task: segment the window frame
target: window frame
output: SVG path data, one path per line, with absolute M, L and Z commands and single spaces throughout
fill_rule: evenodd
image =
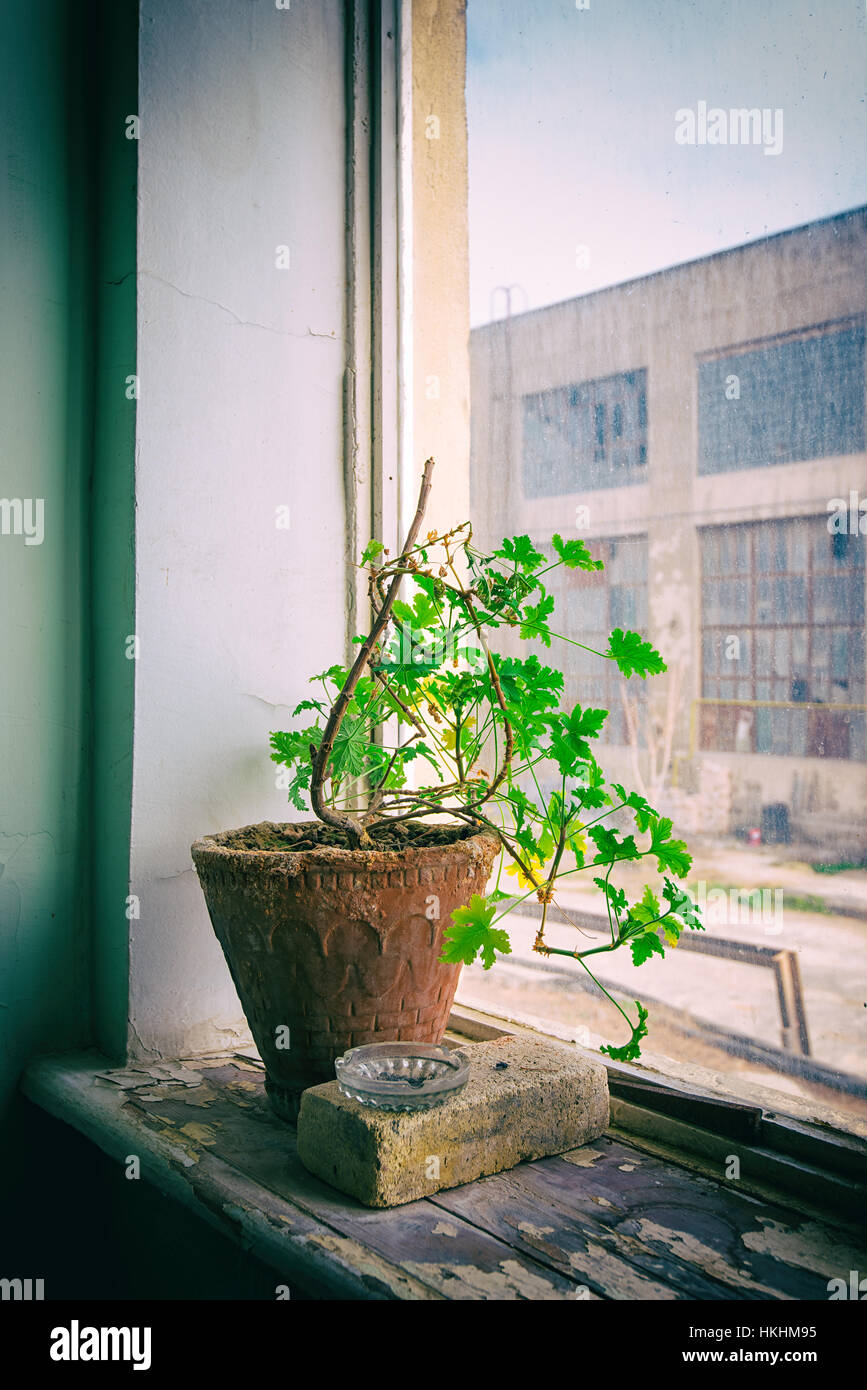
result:
M 366 587 L 354 561 L 364 532 L 395 545 L 415 488 L 414 411 L 418 326 L 413 310 L 415 276 L 413 150 L 417 134 L 413 127 L 413 44 L 410 0 L 351 0 L 347 8 L 346 82 L 347 96 L 347 346 L 343 411 L 347 517 L 347 647 L 367 612 Z M 645 394 L 645 444 L 649 436 L 649 398 Z M 723 1098 L 720 1103 L 736 1108 L 740 1102 Z M 469 457 L 467 452 L 466 485 L 469 490 Z M 362 383 L 373 381 L 369 393 Z M 664 1079 L 651 1084 L 666 1087 Z
M 860 332 L 862 388 L 867 364 L 867 316 L 859 314 L 800 328 L 740 344 L 714 348 L 697 355 L 696 398 L 696 470 L 699 477 L 715 477 L 757 469 L 784 467 L 800 463 L 849 457 L 854 452 L 850 449 L 839 449 L 814 455 L 788 452 L 782 457 L 749 459 L 743 463 L 720 465 L 718 455 L 713 465 L 705 462 L 703 443 L 702 412 L 703 399 L 702 370 L 705 366 L 738 360 L 800 343 L 828 340 L 848 332 Z M 862 451 L 867 443 L 867 407 L 862 389 L 859 402 L 862 430 Z
M 816 582 L 834 577 L 831 565 L 817 566 L 816 541 L 828 518 L 818 515 L 798 519 L 787 517 L 698 527 L 701 588 L 699 614 L 700 678 L 702 709 L 699 747 L 708 752 L 745 752 L 757 756 L 819 758 L 836 758 L 850 763 L 867 760 L 862 729 L 860 758 L 853 751 L 852 716 L 863 718 L 864 700 L 836 701 L 813 693 L 814 652 L 820 634 L 826 632 L 830 644 L 835 633 L 845 633 L 851 644 L 846 679 L 848 690 L 855 681 L 855 694 L 864 694 L 863 672 L 858 683 L 857 640 L 864 627 L 853 618 L 847 623 L 839 617 L 827 620 L 816 619 Z M 758 538 L 771 526 L 781 531 L 802 525 L 809 527 L 805 539 L 805 567 L 801 570 L 760 569 L 758 563 Z M 790 634 L 803 631 L 806 649 L 802 675 L 790 667 L 787 674 L 758 674 L 758 640 L 761 635 L 775 636 L 780 631 Z M 787 583 L 796 580 L 804 580 L 805 618 L 772 624 L 760 622 L 759 584 Z M 803 713 L 804 749 L 795 748 L 792 734 L 793 720 L 789 718 L 787 746 L 779 750 L 772 730 L 769 747 L 758 747 L 759 717 L 766 712 L 772 718 L 774 709 L 793 715 Z M 739 619 L 723 619 L 720 608 L 713 622 L 707 621 L 708 584 L 744 585 L 748 611 Z M 732 635 L 749 641 L 749 671 L 707 671 L 706 642 L 709 638 L 721 667 L 723 645 Z M 722 534 L 730 537 L 734 548 L 742 536 L 746 543 L 746 567 L 707 568 L 704 545 Z M 727 725 L 744 711 L 748 712 L 750 748 L 741 749 L 726 746 Z M 863 594 L 864 576 L 863 550 L 850 552 L 861 564 L 850 561 L 840 571 Z M 791 693 L 798 681 L 804 680 L 807 699 L 797 700 Z M 775 687 L 782 679 L 789 685 L 790 697 L 781 700 Z M 749 694 L 741 697 L 735 687 L 749 685 Z M 722 692 L 727 685 L 734 687 L 731 698 Z M 832 739 L 832 751 L 824 752 L 825 741 Z M 826 680 L 834 686 L 833 670 L 829 669 Z
M 607 489 L 639 486 L 647 482 L 649 465 L 648 367 L 639 367 L 523 394 L 520 398 L 522 431 L 521 450 L 521 475 L 523 496 L 530 501 Z M 529 490 L 529 483 L 545 472 L 538 462 L 539 449 L 533 458 L 528 443 L 528 431 L 535 417 L 543 415 L 550 407 L 556 414 L 558 397 L 568 404 L 559 416 L 574 438 L 568 450 L 575 458 L 574 466 L 579 476 L 567 478 L 551 491 Z M 635 422 L 624 431 L 624 407 L 634 391 L 634 408 L 626 412 Z M 618 466 L 614 456 L 621 451 L 627 454 L 634 451 L 638 457 Z M 621 428 L 619 435 L 613 428 L 619 411 Z

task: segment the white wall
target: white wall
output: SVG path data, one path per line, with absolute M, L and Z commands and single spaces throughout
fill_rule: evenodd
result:
M 307 676 L 344 657 L 342 397 L 344 289 L 344 94 L 342 4 L 333 0 L 277 8 L 273 0 L 141 0 L 140 78 L 138 423 L 137 428 L 137 661 L 131 889 L 140 899 L 140 919 L 131 921 L 131 1045 L 176 1055 L 220 1049 L 245 1025 L 190 862 L 189 845 L 199 835 L 264 819 L 293 818 L 268 757 L 268 731 L 286 726 L 293 705 L 307 694 Z M 275 507 L 291 507 L 291 530 L 275 529 Z M 290 246 L 291 269 L 276 269 L 275 248 Z

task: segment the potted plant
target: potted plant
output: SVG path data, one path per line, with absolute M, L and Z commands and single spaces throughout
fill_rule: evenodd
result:
M 308 718 L 300 729 L 271 733 L 271 758 L 282 766 L 291 805 L 316 817 L 284 825 L 266 823 L 199 839 L 191 849 L 213 923 L 266 1067 L 267 1091 L 278 1114 L 294 1119 L 303 1088 L 332 1077 L 334 1059 L 351 1046 L 380 1040 L 441 1041 L 462 965 L 481 957 L 485 969 L 511 950 L 503 919 L 530 895 L 543 904 L 534 950 L 573 956 L 590 975 L 589 957 L 629 946 L 636 965 L 676 943 L 682 929 L 702 926 L 696 908 L 673 880 L 685 877 L 692 862 L 684 844 L 642 795 L 606 781 L 591 748 L 607 716 L 603 709 L 563 708 L 564 676 L 532 654 L 514 657 L 493 649 L 506 631 L 550 649 L 555 605 L 544 578 L 559 567 L 599 570 L 584 541 L 554 535 L 549 557 L 520 535 L 486 555 L 477 550 L 469 521 L 419 540 L 434 464 L 426 461 L 415 517 L 400 554 L 393 560 L 378 541 L 368 544 L 360 563 L 368 571 L 372 624 L 350 669 L 337 665 L 311 679 L 317 692 L 293 711 Z M 545 943 L 546 920 L 564 877 L 589 870 L 605 900 L 611 938 L 598 947 L 568 951 Z M 637 634 L 616 629 L 599 658 L 615 662 L 623 676 L 644 678 L 667 669 L 658 652 Z M 618 863 L 653 860 L 663 883 L 631 904 L 612 878 Z M 646 1033 L 647 1010 L 636 1000 L 634 1018 L 603 989 L 630 1029 L 627 1042 L 602 1048 L 614 1059 L 634 1060 Z M 504 892 L 502 870 L 516 875 L 522 894 Z M 620 826 L 625 814 L 646 844 Z M 499 863 L 496 885 L 486 891 L 495 858 Z

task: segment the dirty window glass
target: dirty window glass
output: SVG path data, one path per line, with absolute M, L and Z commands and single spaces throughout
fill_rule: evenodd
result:
M 863 452 L 865 448 L 865 336 L 863 324 L 848 330 L 823 332 L 698 364 L 699 414 L 699 472 L 706 473 L 749 468 Z
M 523 485 L 527 497 L 558 496 L 587 489 L 624 486 L 643 479 L 647 461 L 647 412 L 646 371 L 638 370 L 591 382 L 585 382 L 525 396 L 523 402 Z
M 471 486 L 475 534 L 484 546 L 521 533 L 544 551 L 554 534 L 585 539 L 604 571 L 565 570 L 553 579 L 557 640 L 549 651 L 510 632 L 501 647 L 563 670 L 566 702 L 609 710 L 597 751 L 608 778 L 642 794 L 689 844 L 694 860 L 684 881 L 706 924 L 636 967 L 627 947 L 581 961 L 533 952 L 542 907 L 532 898 L 500 905 L 513 950 L 491 969 L 465 968 L 458 999 L 507 1017 L 528 1019 L 593 1046 L 624 1043 L 629 1035 L 610 998 L 629 1011 L 639 997 L 650 1012 L 644 1052 L 677 1067 L 696 1062 L 728 1077 L 733 1093 L 745 1080 L 784 1094 L 789 1108 L 827 1107 L 857 1124 L 867 1121 L 867 809 L 864 793 L 867 480 L 865 325 L 867 318 L 867 109 L 863 101 L 867 16 L 855 5 L 826 10 L 801 0 L 612 4 L 599 0 L 472 0 L 467 13 L 471 315 Z M 610 924 L 593 873 L 572 862 L 545 936 L 564 952 L 604 945 Z M 668 663 L 664 676 L 624 681 L 613 664 L 594 656 L 615 626 L 651 640 Z M 659 878 L 645 862 L 619 865 L 615 876 L 631 901 Z M 636 829 L 624 813 L 615 822 L 622 834 Z

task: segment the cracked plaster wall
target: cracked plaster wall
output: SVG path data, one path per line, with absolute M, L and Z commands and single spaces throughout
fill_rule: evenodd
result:
M 131 887 L 141 906 L 131 928 L 131 1050 L 134 1055 L 200 1054 L 236 1044 L 246 1036 L 243 1017 L 189 860 L 189 845 L 199 835 L 263 819 L 286 820 L 292 815 L 268 757 L 268 732 L 286 726 L 311 674 L 342 658 L 344 647 L 342 397 L 344 310 L 344 68 L 342 6 L 334 0 L 286 9 L 235 0 L 142 0 L 140 45 L 139 298 L 137 457 L 137 660 Z M 289 530 L 275 527 L 276 508 L 289 507 Z M 280 246 L 289 249 L 289 268 L 276 268 Z

